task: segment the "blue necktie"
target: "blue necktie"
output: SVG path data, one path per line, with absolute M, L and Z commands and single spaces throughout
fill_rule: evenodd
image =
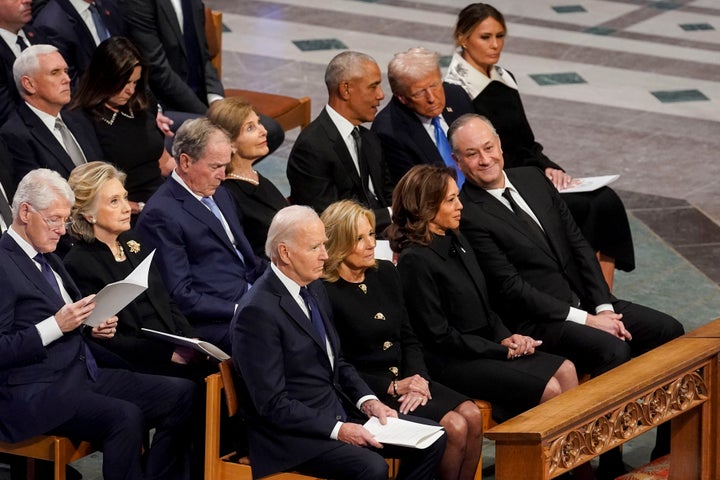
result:
M 39 253 L 33 258 L 41 267 L 41 271 L 44 277 L 48 283 L 50 285 L 60 298 L 62 298 L 59 286 L 52 270 L 44 255 L 44 254 Z
M 463 174 L 458 167 L 452 156 L 452 151 L 446 135 L 442 128 L 439 116 L 433 118 L 431 122 L 434 128 L 434 134 L 438 150 L 446 166 L 454 168 L 457 173 L 457 182 L 458 188 L 462 188 L 465 178 Z
M 57 294 L 62 298 L 59 285 L 51 268 L 44 254 L 38 253 L 33 259 L 41 265 L 41 271 L 46 280 Z M 93 354 L 85 341 L 83 341 L 83 350 L 86 367 L 90 376 L 94 382 L 97 378 L 99 370 Z
M 326 332 L 318 304 L 314 297 L 307 287 L 301 287 L 300 291 L 300 295 L 303 299 L 310 313 L 310 317 L 311 323 L 320 336 L 320 337 L 325 345 L 327 335 L 326 337 Z
M 89 7 L 94 25 L 95 25 L 98 37 L 101 42 L 109 38 L 110 34 L 105 26 L 98 9 L 95 3 L 91 3 Z
M 209 208 L 214 215 L 219 221 L 223 227 L 224 230 L 225 224 L 224 219 L 220 210 L 218 206 L 212 197 L 202 197 L 201 202 Z M 240 251 L 235 247 L 237 254 L 242 262 L 244 263 L 244 257 Z

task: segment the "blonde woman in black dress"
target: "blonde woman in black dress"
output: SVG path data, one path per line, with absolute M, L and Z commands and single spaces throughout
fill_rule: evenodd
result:
M 480 458 L 482 443 L 482 423 L 480 411 L 469 398 L 431 380 L 423 356 L 422 348 L 411 327 L 405 308 L 399 276 L 392 262 L 374 259 L 375 237 L 375 218 L 373 212 L 350 200 L 344 200 L 330 205 L 321 216 L 326 228 L 328 259 L 325 266 L 325 284 L 332 305 L 335 324 L 341 339 L 345 358 L 356 367 L 362 377 L 381 401 L 403 413 L 427 418 L 437 421 L 445 428 L 448 439 L 439 474 L 442 480 L 469 480 L 473 478 Z

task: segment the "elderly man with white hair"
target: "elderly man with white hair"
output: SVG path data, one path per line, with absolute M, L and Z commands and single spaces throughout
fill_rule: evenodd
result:
M 291 206 L 278 211 L 269 229 L 266 250 L 272 264 L 239 304 L 233 327 L 233 360 L 247 387 L 250 415 L 248 438 L 253 475 L 258 478 L 289 469 L 324 478 L 382 480 L 387 478 L 387 464 L 377 449 L 382 448 L 383 455 L 402 458 L 399 478 L 433 479 L 445 447 L 445 435 L 424 450 L 383 446 L 360 423 L 375 415 L 384 424 L 387 417 L 397 417 L 398 413 L 379 401 L 353 367 L 344 360 L 336 331 L 332 322 L 332 309 L 320 279 L 327 256 L 325 227 L 315 211 L 305 206 Z

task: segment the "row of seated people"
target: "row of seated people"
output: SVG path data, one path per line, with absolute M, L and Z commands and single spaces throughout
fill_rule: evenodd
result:
M 171 296 L 199 336 L 231 349 L 227 326 L 250 285 L 256 282 L 266 264 L 261 255 L 266 232 L 273 214 L 285 203 L 275 188 L 252 170 L 252 164 L 267 150 L 265 130 L 247 105 L 225 101 L 214 103 L 208 116 L 231 132 L 231 147 L 220 141 L 224 134 L 208 122 L 192 122 L 174 144 L 175 170 L 150 201 L 137 226 L 143 240 L 127 240 L 157 249 L 159 271 Z M 351 52 L 340 55 L 329 64 L 326 79 L 330 97 L 325 112 L 299 138 L 288 165 L 294 203 L 308 203 L 318 210 L 325 209 L 312 203 L 317 199 L 353 197 L 374 208 L 380 229 L 390 223 L 391 207 L 385 180 L 393 162 L 382 160 L 393 158 L 393 150 L 417 150 L 437 156 L 426 163 L 448 163 L 441 154 L 446 125 L 438 116 L 466 112 L 459 107 L 448 108 L 442 98 L 444 92 L 453 90 L 441 80 L 436 56 L 420 48 L 396 55 L 388 70 L 395 98 L 383 113 L 399 122 L 412 122 L 389 135 L 390 141 L 361 127 L 353 137 L 353 127 L 373 119 L 382 96 L 379 68 L 371 58 Z M 537 294 L 524 285 L 498 279 L 494 308 L 500 309 L 510 301 L 514 307 L 524 291 L 534 293 L 526 302 L 544 307 L 538 314 L 529 305 L 520 318 L 537 316 L 553 323 L 562 335 L 547 340 L 545 330 L 532 336 L 545 339 L 544 350 L 556 349 L 590 373 L 597 374 L 656 344 L 679 333 L 675 324 L 663 317 L 657 321 L 666 327 L 655 337 L 642 341 L 649 333 L 637 325 L 624 329 L 635 318 L 656 320 L 651 312 L 624 311 L 624 303 L 614 307 L 626 315 L 608 314 L 593 315 L 585 312 L 612 312 L 614 298 L 596 284 L 595 263 L 584 256 L 576 269 L 584 274 L 568 278 L 546 290 Z M 249 227 L 236 211 L 248 205 L 248 196 L 236 203 L 226 188 L 217 188 L 228 170 L 227 184 L 239 186 L 233 194 L 247 190 L 267 211 L 257 218 L 258 227 Z M 609 342 L 607 338 L 594 339 L 592 325 L 622 340 L 636 334 L 629 350 L 624 342 Z M 517 277 L 495 258 L 484 275 L 502 272 L 505 280 Z M 401 133 L 422 125 L 420 118 L 427 119 L 426 133 L 403 141 Z M 269 206 L 257 186 L 264 183 L 277 201 Z M 548 274 L 530 270 L 525 274 L 532 282 Z M 537 321 L 519 325 L 528 333 L 539 328 Z M 237 145 L 246 132 L 251 138 L 244 150 Z M 432 118 L 438 118 L 443 135 L 436 136 Z M 349 181 L 355 182 L 350 191 L 333 190 Z M 122 86 L 129 83 L 137 64 L 132 64 Z M 587 355 L 587 344 L 593 344 L 600 354 Z M 307 168 L 323 166 L 317 175 L 308 174 Z M 576 250 L 553 252 L 557 256 L 574 255 Z M 121 246 L 108 244 L 111 251 L 120 256 Z M 382 185 L 384 205 L 380 203 L 377 185 Z M 488 20 L 499 21 L 488 16 L 473 28 L 473 32 Z M 405 159 L 419 158 L 417 153 L 407 151 Z M 588 324 L 582 328 L 571 327 L 572 321 Z M 434 339 L 434 329 L 429 332 L 420 338 Z M 561 211 L 562 202 L 554 202 L 553 207 Z M 455 159 L 462 170 L 463 164 L 456 152 Z M 373 127 L 381 125 L 382 112 Z M 347 164 L 347 159 L 357 161 L 357 166 Z M 261 212 L 260 208 L 250 208 L 250 213 Z M 430 140 L 432 149 L 421 146 Z M 545 170 L 545 174 L 552 177 L 556 172 Z M 558 265 L 568 265 L 563 257 Z M 299 173 L 293 182 L 293 169 Z M 490 395 L 465 395 L 492 398 Z M 311 157 L 321 151 L 320 159 Z M 303 200 L 304 192 L 313 193 Z M 254 234 L 253 245 L 247 239 Z M 239 107 L 246 112 L 238 116 Z M 302 137 L 308 135 L 303 147 Z
M 446 427 L 448 448 L 442 440 L 429 452 L 384 448 L 383 453 L 400 458 L 407 478 L 433 478 L 438 467 L 442 478 L 473 478 L 480 451 L 480 414 L 468 398 L 491 399 L 497 419 L 507 418 L 578 384 L 573 362 L 596 375 L 683 333 L 679 322 L 659 312 L 612 298 L 603 280 L 596 259 L 554 188 L 535 168 L 504 171 L 499 140 L 488 120 L 470 113 L 452 124 L 449 138 L 466 181 L 460 195 L 452 167 L 415 166 L 400 180 L 393 197 L 393 222 L 387 234 L 399 256 L 397 269 L 385 261 L 374 269 L 375 224 L 373 212 L 349 201 L 332 204 L 320 217 L 309 207 L 289 206 L 274 215 L 265 244 L 271 267 L 258 257 L 230 322 L 190 323 L 174 306 L 154 269 L 149 291 L 120 314 L 86 333 L 100 351 L 118 354 L 132 369 L 192 379 L 195 395 L 208 366 L 191 352 L 162 345 L 141 335 L 142 325 L 177 333 L 227 341 L 254 408 L 249 425 L 250 458 L 258 477 L 289 468 L 325 478 L 385 478 L 387 466 L 376 452 L 346 446 L 381 447 L 364 428 L 349 420 L 361 413 L 382 418 L 400 413 L 433 419 Z M 80 298 L 73 275 L 83 294 L 95 292 L 107 283 L 122 278 L 155 247 L 160 271 L 167 267 L 162 256 L 175 247 L 157 243 L 160 228 L 186 240 L 185 263 L 220 268 L 206 253 L 211 250 L 229 251 L 224 261 L 241 258 L 235 269 L 247 268 L 253 254 L 246 244 L 243 255 L 237 242 L 246 243 L 240 226 L 231 244 L 219 207 L 206 207 L 203 201 L 224 198 L 218 184 L 231 158 L 231 138 L 206 118 L 184 123 L 173 144 L 178 168 L 149 202 L 138 223 L 141 230 L 146 216 L 164 214 L 186 225 L 156 225 L 137 236 L 129 233 L 131 212 L 121 173 L 107 163 L 93 162 L 79 166 L 69 175 L 74 194 L 56 172 L 35 169 L 22 180 L 13 202 L 14 222 L 0 242 L 6 253 L 0 263 L 10 278 L 23 278 L 4 297 L 7 302 L 2 339 L 13 343 L 5 364 L 12 377 L 33 377 L 19 388 L 13 383 L 3 386 L 31 405 L 27 393 L 50 388 L 57 402 L 56 382 L 73 382 L 73 400 L 91 393 L 117 398 L 118 392 L 104 385 L 108 355 L 87 350 L 77 327 L 93 308 L 91 297 Z M 482 258 L 501 248 L 519 270 L 532 263 L 550 243 L 561 257 L 547 262 L 544 280 L 533 293 L 487 292 Z M 84 416 L 72 416 L 66 424 L 24 424 L 4 440 L 16 441 L 36 433 L 55 432 L 106 444 L 104 436 L 93 436 Z M 542 300 L 603 320 L 607 332 L 560 318 L 536 308 Z M 68 223 L 81 240 L 65 257 L 67 272 L 53 255 L 32 265 L 36 253 L 51 253 Z M 539 206 L 538 224 L 546 228 L 546 240 L 538 241 L 514 210 L 519 202 Z M 201 409 L 188 407 L 188 431 L 195 432 L 195 472 L 199 472 L 201 444 Z M 49 273 L 66 293 L 53 299 L 42 271 L 47 260 Z M 11 342 L 20 334 L 32 341 L 37 361 L 27 364 L 24 342 Z M 54 323 L 67 334 L 44 339 L 41 326 Z M 596 303 L 609 310 L 592 315 L 577 307 Z M 510 245 L 490 245 L 484 237 L 509 237 Z M 502 320 L 493 310 L 504 307 L 517 310 Z M 551 271 L 562 263 L 569 269 L 568 279 Z M 217 287 L 217 278 L 207 269 L 202 280 Z M 107 478 L 115 478 L 106 470 L 117 463 L 112 454 L 103 468 Z M 135 391 L 123 390 L 122 398 L 135 405 Z M 461 195 L 472 210 L 463 221 Z M 54 376 L 49 376 L 47 359 L 63 360 L 52 365 Z M 478 204 L 497 202 L 489 212 Z M 543 332 L 542 343 L 528 332 Z M 201 220 L 215 227 L 204 233 Z M 29 308 L 43 300 L 42 312 Z M 65 313 L 73 313 L 73 321 L 65 325 Z M 326 275 L 327 291 L 317 280 Z
M 186 119 L 204 115 L 210 103 L 223 99 L 224 91 L 217 72 L 210 62 L 205 36 L 203 3 L 199 0 L 178 2 L 154 1 L 122 1 L 48 0 L 31 4 L 30 0 L 14 0 L 0 10 L 0 126 L 6 125 L 3 136 L 13 159 L 5 168 L 11 169 L 9 186 L 5 185 L 7 199 L 11 198 L 16 184 L 31 168 L 50 168 L 58 171 L 66 178 L 72 168 L 81 162 L 101 159 L 113 162 L 129 174 L 128 185 L 135 214 L 172 167 L 170 157 L 163 147 L 164 141 Z M 48 55 L 56 72 L 55 84 L 49 92 L 47 82 L 39 82 L 37 53 L 24 61 L 17 75 L 13 74 L 14 65 L 24 50 L 43 43 L 56 47 L 60 55 Z M 276 121 L 261 115 L 271 152 L 284 142 L 284 132 Z M 105 45 L 106 40 L 125 39 Z M 42 70 L 51 67 L 43 61 Z M 41 53 L 51 53 L 46 46 Z M 68 76 L 61 75 L 66 67 Z

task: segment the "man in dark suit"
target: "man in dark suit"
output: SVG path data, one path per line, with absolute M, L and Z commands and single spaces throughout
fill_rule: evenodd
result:
M 179 126 L 184 120 L 205 114 L 209 104 L 224 97 L 224 89 L 217 71 L 211 62 L 205 32 L 205 14 L 203 0 L 117 0 L 126 23 L 129 35 L 150 65 L 150 87 L 169 117 Z M 270 154 L 284 142 L 284 131 L 276 121 L 264 115 L 259 115 L 261 122 L 268 132 L 268 145 Z
M 111 36 L 126 36 L 125 26 L 122 16 L 114 0 L 84 0 L 73 2 L 69 0 L 49 0 L 42 10 L 33 21 L 33 26 L 44 35 L 49 43 L 57 47 L 68 64 L 71 83 L 75 85 L 79 77 L 88 67 L 95 48 L 99 43 Z
M 288 159 L 287 175 L 291 188 L 292 203 L 312 206 L 320 214 L 332 203 L 342 199 L 353 199 L 373 210 L 375 214 L 378 232 L 382 232 L 390 223 L 390 208 L 393 185 L 382 157 L 382 150 L 378 136 L 360 125 L 373 120 L 384 94 L 381 85 L 381 72 L 375 61 L 370 57 L 358 52 L 346 51 L 333 58 L 326 69 L 325 80 L 328 91 L 328 104 L 318 117 L 299 134 Z
M 464 207 L 460 228 L 474 249 L 480 265 L 488 280 L 494 305 L 510 328 L 543 341 L 542 349 L 568 358 L 574 362 L 579 372 L 599 375 L 684 333 L 682 324 L 668 315 L 644 306 L 615 298 L 609 291 L 593 249 L 582 235 L 557 190 L 539 169 L 531 166 L 505 170 L 500 140 L 488 119 L 469 113 L 452 124 L 449 134 L 454 156 L 467 179 L 460 196 Z
M 238 308 L 233 327 L 233 360 L 245 383 L 250 406 L 248 436 L 253 476 L 257 478 L 289 469 L 324 478 L 383 480 L 387 479 L 387 465 L 381 455 L 372 449 L 382 446 L 359 422 L 375 415 L 384 424 L 386 417 L 396 417 L 397 413 L 378 400 L 353 367 L 344 360 L 332 321 L 332 309 L 320 279 L 327 254 L 323 245 L 327 240 L 323 223 L 311 207 L 294 205 L 283 209 L 274 218 L 269 230 L 266 252 L 273 262 Z M 399 478 L 433 479 L 444 449 L 445 435 L 425 450 L 385 447 L 384 453 L 402 457 Z
M 380 137 L 385 161 L 395 184 L 415 164 L 427 164 L 446 165 L 455 168 L 447 141 L 446 134 L 449 124 L 462 114 L 472 112 L 472 105 L 468 96 L 462 88 L 455 85 L 443 83 L 437 54 L 422 48 L 413 48 L 407 51 L 395 54 L 388 66 L 388 79 L 394 96 L 389 104 L 378 113 L 371 129 Z
M 2 126 L 15 108 L 22 101 L 13 78 L 12 68 L 15 60 L 26 47 L 32 44 L 43 43 L 42 36 L 37 33 L 35 29 L 28 24 L 32 18 L 30 0 L 13 0 L 0 3 L 0 126 Z
M 60 111 L 70 100 L 70 82 L 67 73 L 67 65 L 55 46 L 45 45 L 33 45 L 22 52 L 14 64 L 14 74 L 19 80 L 19 87 L 24 100 L 11 115 L 8 121 L 0 130 L 0 135 L 5 141 L 13 159 L 15 183 L 19 182 L 29 171 L 38 168 L 48 168 L 56 171 L 67 179 L 74 166 L 102 158 L 101 148 L 89 120 L 79 112 Z
M 59 259 L 52 253 L 66 228 L 74 198 L 72 190 L 56 171 L 38 169 L 28 174 L 19 185 L 13 201 L 14 220 L 11 227 L 0 239 L 0 275 L 7 280 L 0 298 L 0 442 L 17 442 L 42 434 L 58 434 L 78 440 L 88 440 L 103 448 L 103 475 L 105 479 L 165 478 L 169 480 L 187 478 L 188 428 L 194 385 L 185 379 L 146 375 L 115 368 L 107 369 L 98 367 L 95 355 L 81 333 L 83 324 L 95 307 L 92 296 L 83 298 Z M 118 318 L 113 317 L 92 328 L 86 326 L 85 333 L 100 338 L 113 338 Z M 147 428 L 156 428 L 152 444 L 141 459 L 144 434 Z
M 225 178 L 225 168 L 231 161 L 231 142 L 226 133 L 205 118 L 186 121 L 177 132 L 173 146 L 173 153 L 177 166 L 170 176 L 148 201 L 139 218 L 136 231 L 156 252 L 157 263 L 168 291 L 183 313 L 203 337 L 223 349 L 230 348 L 228 327 L 240 299 L 264 270 L 266 262 L 255 256 L 244 234 L 232 195 L 219 185 Z
M 12 164 L 10 155 L 4 142 L 0 136 L 0 234 L 6 231 L 12 222 L 12 214 L 10 206 L 10 200 L 14 194 L 14 184 L 12 174 Z

